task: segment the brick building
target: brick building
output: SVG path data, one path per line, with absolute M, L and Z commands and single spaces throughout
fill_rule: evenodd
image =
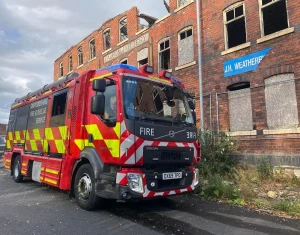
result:
M 247 0 L 241 1 L 229 0 L 209 1 L 202 1 L 203 35 L 203 66 L 205 119 L 206 127 L 228 132 L 233 136 L 237 136 L 240 140 L 240 154 L 252 161 L 263 155 L 269 156 L 275 164 L 300 166 L 300 130 L 299 126 L 300 112 L 300 2 L 296 0 Z
M 240 154 L 252 161 L 263 155 L 270 156 L 275 164 L 300 166 L 300 131 L 299 127 L 300 113 L 300 80 L 300 19 L 299 10 L 300 4 L 299 0 L 260 0 L 252 1 L 221 0 L 215 1 L 201 0 L 203 82 L 205 129 L 227 132 L 231 135 L 240 139 Z M 76 45 L 72 47 L 56 60 L 54 66 L 54 80 L 73 71 L 80 72 L 89 69 L 95 69 L 118 63 L 126 63 L 137 66 L 147 63 L 154 66 L 156 72 L 162 69 L 167 69 L 184 82 L 187 88 L 192 89 L 197 97 L 199 96 L 197 42 L 196 4 L 194 0 L 170 0 L 166 7 L 169 13 L 164 17 L 157 19 L 139 12 L 135 7 L 109 20 Z M 147 25 L 141 25 L 141 19 L 147 20 Z M 199 104 L 196 111 L 199 115 Z

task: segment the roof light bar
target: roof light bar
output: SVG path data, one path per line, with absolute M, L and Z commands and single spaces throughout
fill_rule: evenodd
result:
M 147 72 L 145 73 L 153 74 L 154 72 L 154 68 L 153 67 L 148 65 L 149 64 L 146 64 L 144 65 L 139 68 L 140 72 Z
M 172 75 L 171 73 L 166 70 L 162 70 L 159 74 L 159 77 L 169 79 L 171 79 Z

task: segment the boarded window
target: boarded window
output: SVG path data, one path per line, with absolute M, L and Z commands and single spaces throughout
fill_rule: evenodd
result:
M 119 41 L 121 42 L 128 39 L 128 32 L 127 23 L 127 19 L 125 16 L 124 18 L 120 20 L 119 25 L 119 38 L 120 36 Z
M 69 64 L 69 72 L 73 71 L 73 66 L 72 55 L 69 55 L 69 62 L 68 60 Z
M 265 36 L 279 31 L 288 28 L 288 23 L 287 12 L 286 1 L 284 0 L 261 0 L 261 11 L 262 21 L 263 35 Z
M 59 66 L 60 68 L 59 72 L 60 71 L 59 73 L 61 78 L 63 75 L 63 63 L 61 62 Z
M 96 50 L 95 39 L 92 39 L 89 44 L 90 52 L 90 60 L 96 57 Z
M 265 80 L 265 97 L 266 101 L 267 121 L 269 129 L 292 129 L 298 127 L 298 115 L 296 95 L 295 87 L 294 74 L 281 74 L 269 78 Z
M 245 18 L 244 5 L 243 3 L 239 3 L 236 5 L 232 6 L 228 9 L 224 11 L 224 23 L 225 31 L 226 49 L 227 49 L 246 43 L 246 33 Z
M 166 70 L 170 69 L 170 40 L 168 39 L 159 44 L 159 70 Z
M 107 50 L 111 48 L 111 36 L 110 29 L 106 29 L 108 30 L 105 30 L 103 34 L 104 40 L 104 46 L 105 50 Z
M 228 92 L 229 106 L 230 129 L 230 131 L 234 132 L 235 131 L 249 131 L 253 130 L 252 108 L 251 101 L 251 94 L 250 85 L 249 83 L 244 86 L 236 86 L 229 89 L 232 90 Z
M 192 28 L 189 28 L 184 30 L 179 33 L 178 52 L 178 64 L 179 66 L 192 62 L 194 59 L 194 49 L 193 36 L 193 32 Z
M 82 65 L 83 63 L 83 56 L 82 47 L 79 47 L 78 50 L 78 66 Z

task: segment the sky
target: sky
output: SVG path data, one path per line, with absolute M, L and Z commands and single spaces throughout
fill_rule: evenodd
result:
M 8 120 L 11 105 L 17 97 L 21 97 L 32 91 L 39 89 L 46 84 L 53 82 L 53 65 L 55 60 L 69 48 L 80 41 L 93 31 L 98 28 L 107 20 L 135 6 L 140 9 L 140 13 L 144 13 L 159 18 L 167 14 L 167 12 L 163 4 L 163 0 L 89 0 L 85 1 L 73 0 L 0 0 L 0 123 L 6 124 Z

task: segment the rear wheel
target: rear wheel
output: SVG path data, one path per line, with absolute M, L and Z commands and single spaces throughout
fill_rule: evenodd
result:
M 100 198 L 96 196 L 95 191 L 95 179 L 94 172 L 90 164 L 83 164 L 78 170 L 75 177 L 74 185 L 74 189 L 75 197 L 79 206 L 83 209 L 88 211 L 91 210 L 95 209 L 98 204 L 99 204 Z
M 15 159 L 14 162 L 12 172 L 13 170 L 13 177 L 15 182 L 19 183 L 23 181 L 23 177 L 21 173 L 21 162 L 19 154 Z

